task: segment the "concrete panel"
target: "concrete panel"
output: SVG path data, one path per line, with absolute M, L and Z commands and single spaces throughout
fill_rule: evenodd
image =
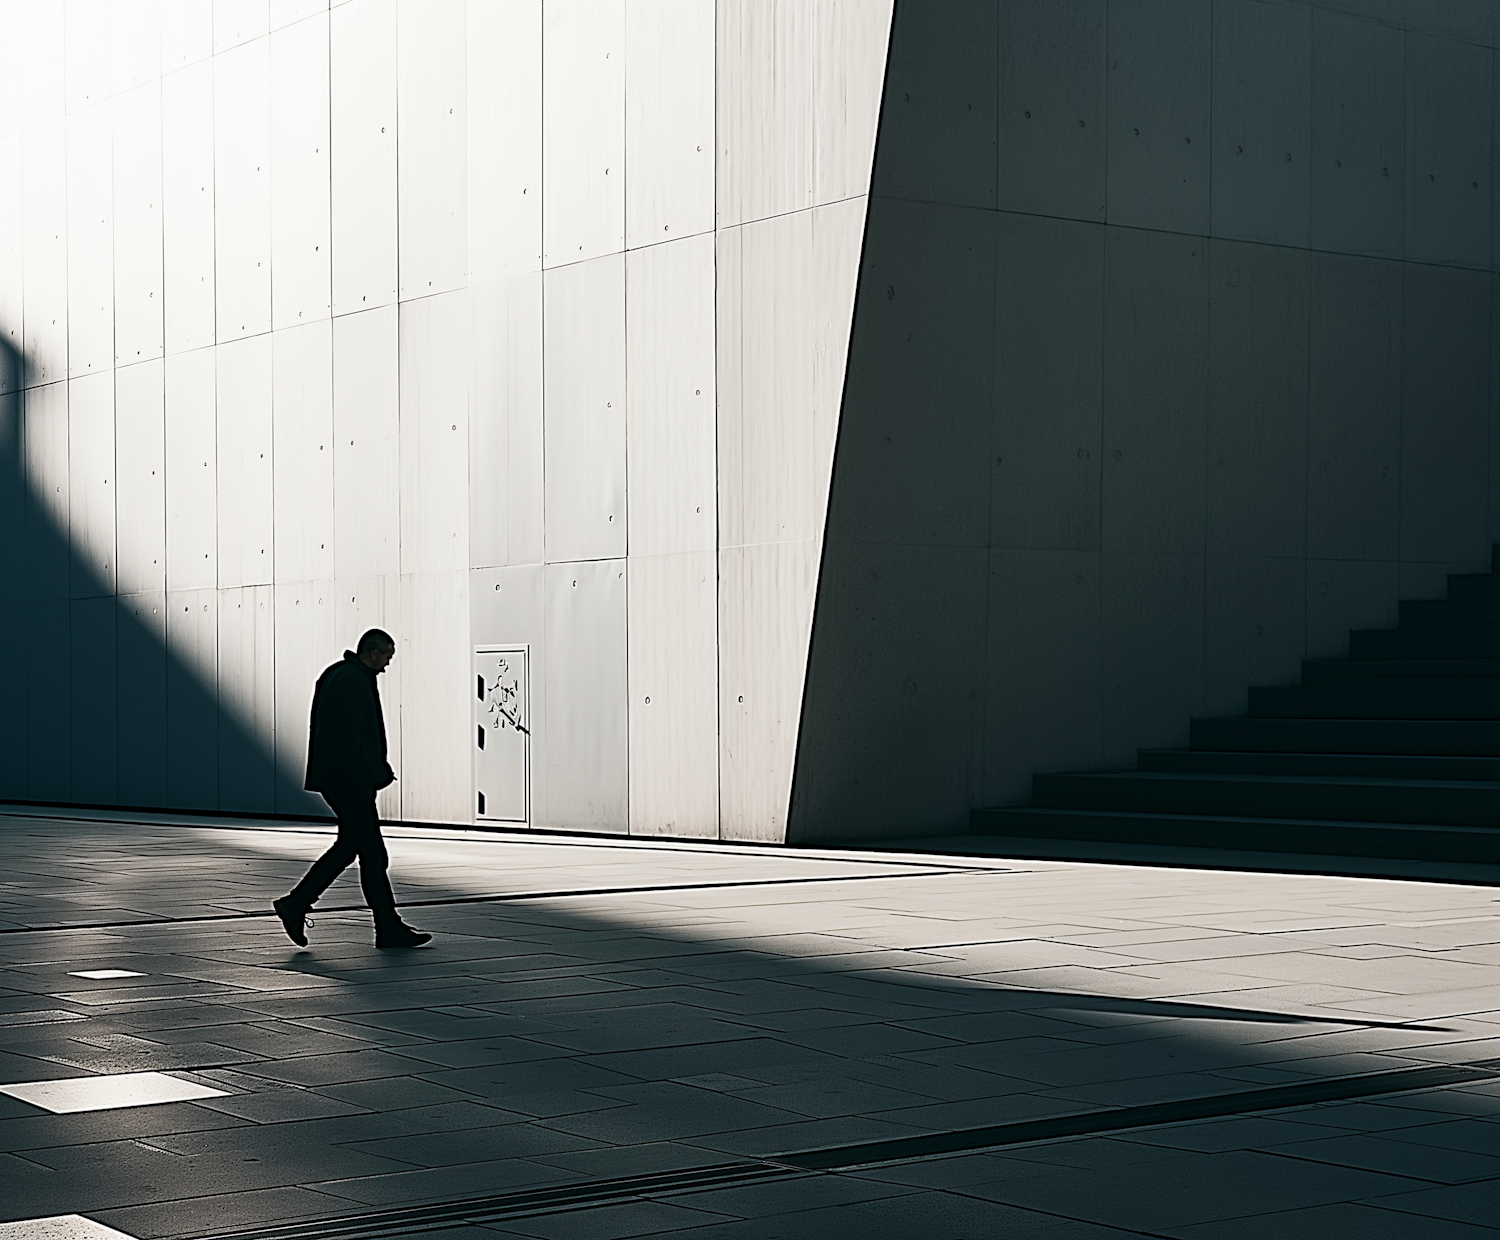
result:
M 1405 180 L 1404 89 L 1405 40 L 1400 29 L 1317 10 L 1313 16 L 1311 200 L 1311 240 L 1314 248 L 1395 257 L 1403 253 L 1403 200 Z
M 398 285 L 402 300 L 462 288 L 466 282 L 466 84 L 465 7 L 463 0 L 397 0 L 397 107 L 400 156 L 398 167 L 399 253 Z
M 113 216 L 111 107 L 107 101 L 69 116 L 67 124 L 68 272 L 68 374 L 73 377 L 103 372 L 113 366 Z
M 26 504 L 26 595 L 33 599 L 65 599 L 70 596 L 69 563 L 71 557 L 65 549 L 69 535 L 70 495 L 67 383 L 60 382 L 25 391 L 22 448 L 25 474 L 33 502 Z
M 274 572 L 274 466 L 272 412 L 272 350 L 269 336 L 219 352 L 216 443 L 217 559 L 219 584 L 225 586 L 270 582 Z M 316 507 L 316 499 L 308 497 L 309 506 Z
M 532 822 L 548 816 L 542 806 L 543 781 L 539 778 L 544 766 L 547 742 L 546 681 L 547 651 L 545 612 L 545 568 L 538 564 L 475 571 L 470 574 L 470 637 L 473 645 L 527 645 L 528 651 L 530 754 L 531 768 Z
M 1309 256 L 1306 252 L 1214 240 L 1211 244 L 1207 539 L 1210 554 L 1301 556 L 1306 551 Z
M 995 283 L 997 288 L 994 428 L 990 443 L 994 462 L 991 475 L 990 545 L 999 547 L 1095 550 L 1099 547 L 1104 277 L 1104 228 L 1095 225 L 1003 214 L 999 218 Z
M 214 80 L 212 63 L 204 61 L 162 79 L 163 272 L 165 348 L 169 354 L 214 343 L 216 289 L 214 207 Z
M 116 600 L 112 598 L 75 599 L 71 605 L 69 638 L 71 643 L 70 712 L 72 763 L 70 799 L 85 804 L 110 804 L 118 799 L 118 758 Z
M 335 590 L 345 587 L 326 580 L 279 584 L 274 591 L 274 759 L 278 777 L 276 811 L 282 813 L 329 814 L 329 808 L 318 795 L 301 791 L 305 776 L 311 702 L 317 678 L 326 667 L 340 658 L 344 648 L 358 639 L 357 631 L 342 645 L 335 627 Z M 388 735 L 396 722 L 382 693 Z
M 273 333 L 273 390 L 272 401 L 274 553 L 274 577 L 277 582 L 331 578 L 334 571 L 334 520 L 333 355 L 332 325 L 326 320 Z
M 469 701 L 472 691 L 472 650 L 469 634 L 468 570 L 407 576 L 401 580 L 404 629 L 397 635 L 401 668 L 401 813 L 405 820 L 469 823 L 474 818 Z
M 163 234 L 160 87 L 154 82 L 116 98 L 113 104 L 113 244 L 114 364 L 124 366 L 163 355 Z
M 1487 509 L 1490 351 L 1490 276 L 1481 273 L 1406 264 L 1402 316 L 1401 527 L 1400 546 L 1402 560 L 1467 562 L 1473 565 L 1487 565 Z
M 625 0 L 623 25 L 625 56 L 629 71 L 625 78 L 625 154 L 629 175 L 625 188 L 626 246 L 635 248 L 714 229 L 715 0 Z
M 827 509 L 830 471 L 844 390 L 849 325 L 863 229 L 863 202 L 855 200 L 718 234 L 720 541 L 726 545 L 820 538 Z M 925 260 L 964 265 L 957 288 L 972 287 L 972 270 L 983 276 L 988 238 L 973 235 L 980 214 L 883 202 L 870 233 L 903 237 L 902 248 L 871 243 L 864 253 L 888 258 L 904 279 L 911 272 L 925 296 L 935 293 L 938 279 L 906 246 L 904 229 L 913 212 L 936 211 L 945 234 L 921 234 L 934 247 Z M 944 306 L 941 322 L 905 357 L 909 366 L 927 349 L 954 349 L 944 331 L 988 341 L 988 324 L 976 324 Z M 969 491 L 950 487 L 931 521 L 936 528 L 965 512 Z M 941 454 L 941 444 L 911 436 L 904 449 Z M 857 379 L 869 369 L 860 363 L 852 372 Z M 890 291 L 891 280 L 869 281 Z M 981 247 L 977 262 L 970 245 Z M 963 434 L 963 417 L 953 418 Z
M 1113 0 L 1108 9 L 1107 203 L 1109 223 L 1204 235 L 1210 228 L 1211 7 L 1194 0 Z
M 542 258 L 542 6 L 525 0 L 470 0 L 467 11 L 468 94 L 467 155 L 468 280 L 471 290 L 540 270 Z
M 1399 520 L 1401 509 L 1402 271 L 1398 263 L 1320 253 L 1313 259 L 1309 387 L 1307 555 L 1321 559 L 1397 560 L 1399 553 Z
M 1310 172 L 1311 9 L 1306 7 L 1274 6 L 1254 0 L 1222 0 L 1214 5 L 1213 86 L 1212 232 L 1214 236 L 1298 246 L 1308 245 Z
M 211 6 L 199 0 L 160 0 L 160 35 L 162 71 L 165 75 L 183 67 L 203 61 L 213 54 L 213 11 Z
M 114 375 L 107 372 L 68 382 L 68 535 L 72 550 L 71 593 L 74 599 L 114 594 L 116 586 L 116 452 Z
M 1204 651 L 1206 715 L 1244 714 L 1248 707 L 1248 686 L 1296 685 L 1305 648 L 1306 561 L 1299 559 L 1208 555 Z
M 1207 419 L 1209 268 L 1207 243 L 1203 238 L 1109 227 L 1105 236 L 1102 431 L 1101 545 L 1105 551 L 1167 558 L 1202 553 Z M 1142 571 L 1171 573 L 1153 559 Z M 1106 575 L 1105 590 L 1125 586 Z
M 876 194 L 980 208 L 996 206 L 999 105 L 998 6 L 985 0 L 924 0 L 896 5 L 892 21 L 872 189 Z M 754 96 L 743 101 L 734 118 L 747 126 L 757 123 Z M 754 203 L 753 166 L 745 170 L 745 196 Z M 721 173 L 721 227 L 724 221 L 726 183 Z M 725 134 L 725 113 L 721 103 L 720 134 Z M 746 211 L 732 219 L 757 218 Z
M 1106 0 L 1054 0 L 1044 6 L 1016 0 L 1001 7 L 999 32 L 1000 60 L 999 186 L 998 203 L 1001 209 L 1103 222 L 1105 215 Z
M 544 425 L 546 558 L 551 562 L 620 557 L 626 550 L 626 424 L 625 259 L 619 254 L 548 272 L 544 282 L 545 336 L 544 374 L 545 394 Z
M 812 204 L 815 184 L 813 126 L 815 101 L 814 54 L 814 7 L 794 0 L 769 0 L 754 5 L 721 5 L 718 16 L 716 84 L 717 180 L 716 198 L 719 228 L 799 210 Z
M 469 405 L 472 423 L 469 450 L 470 552 L 472 567 L 542 561 L 543 555 L 543 278 L 539 271 L 470 289 L 471 340 Z
M 1394 561 L 1361 561 L 1308 559 L 1307 563 L 1306 658 L 1344 658 L 1349 654 L 1349 630 L 1395 628 L 1398 622 L 1398 599 L 1404 596 L 1399 592 L 1398 567 Z
M 121 594 L 156 594 L 165 589 L 166 575 L 165 367 L 161 359 L 119 369 L 115 375 L 115 451 L 118 587 Z
M 631 834 L 717 838 L 719 825 L 718 751 L 717 562 L 712 549 L 675 555 L 632 556 L 628 563 L 629 823 Z
M 116 636 L 117 657 L 116 692 L 118 728 L 118 793 L 121 804 L 153 807 L 167 804 L 167 671 L 166 594 L 159 590 L 120 597 Z
M 166 562 L 167 588 L 172 591 L 212 587 L 217 581 L 217 450 L 216 381 L 213 351 L 203 350 L 168 357 L 165 367 Z
M 467 397 L 468 293 L 463 290 L 400 306 L 400 561 L 403 574 L 467 569 L 469 562 L 468 529 L 468 406 Z
M 213 0 L 214 34 L 214 51 L 217 55 L 266 34 L 269 28 L 269 8 L 267 0 Z
M 17 32 L 16 46 L 27 50 L 19 60 L 19 128 L 29 130 L 62 117 L 66 110 L 65 80 L 66 76 L 66 37 L 65 6 L 60 4 L 25 4 L 11 6 L 10 12 Z
M 118 0 L 106 6 L 108 19 L 112 90 L 117 95 L 157 81 L 162 72 L 160 25 L 160 0 Z
M 632 556 L 712 549 L 716 542 L 716 455 L 714 299 L 715 281 L 714 238 L 708 235 L 656 246 L 628 256 L 626 338 L 628 475 L 627 492 L 631 499 L 629 550 Z
M 1409 34 L 1406 41 L 1406 256 L 1410 259 L 1488 269 L 1491 265 L 1493 120 L 1493 55 L 1490 48 Z
M 28 361 L 30 383 L 50 383 L 66 378 L 68 341 L 67 202 L 66 124 L 59 119 L 23 134 L 21 168 L 23 231 L 23 323 L 24 351 Z
M 173 808 L 200 809 L 218 808 L 218 746 L 217 663 L 218 593 L 214 590 L 168 591 L 166 630 L 169 653 L 166 678 L 167 720 L 167 804 Z
M 61 801 L 71 800 L 72 744 L 71 604 L 66 599 L 34 604 L 23 611 L 26 676 L 25 713 L 28 725 L 26 752 L 26 794 L 30 799 Z
M 269 19 L 269 27 L 273 32 L 312 16 L 327 12 L 330 7 L 329 0 L 270 0 Z
M 24 427 L 24 395 L 19 390 L 0 394 L 0 459 L 8 475 L 0 489 L 0 527 L 10 531 L 12 536 L 0 541 L 0 599 L 0 608 L 19 603 L 28 597 L 26 579 L 28 510 L 34 507 L 33 496 L 25 475 L 22 438 Z
M 839 0 L 814 7 L 814 203 L 820 206 L 868 193 L 871 182 L 875 141 L 880 115 L 894 0 Z
M 272 381 L 273 348 L 270 335 L 261 335 L 218 347 L 217 352 L 217 482 L 218 585 L 223 588 L 271 583 L 274 571 Z
M 353 0 L 330 12 L 331 221 L 335 245 L 332 260 L 333 314 L 341 315 L 394 302 L 397 296 L 396 45 L 396 0 Z
M 66 4 L 55 6 L 65 9 L 66 76 L 64 93 L 69 114 L 81 111 L 110 98 L 112 84 L 112 58 L 110 9 L 112 0 L 67 0 Z
M 985 759 L 980 782 L 980 804 L 1000 804 L 1029 798 L 1031 776 L 1038 771 L 1097 769 L 1104 761 L 1100 610 L 1100 561 L 1097 553 L 1065 550 L 996 550 L 990 551 L 988 613 L 983 706 Z
M 827 548 L 820 577 L 787 840 L 911 835 L 926 830 L 964 830 L 977 787 L 983 708 L 986 608 L 984 547 L 845 546 Z
M 337 319 L 333 325 L 333 505 L 335 572 L 340 579 L 395 574 L 400 567 L 400 424 L 397 308 L 393 306 Z
M 1101 629 L 1100 640 L 1103 746 L 1102 762 L 1106 767 L 1125 768 L 1134 764 L 1138 748 L 1186 746 L 1190 718 L 1202 714 L 1204 697 L 1204 564 L 1202 555 L 1105 553 L 1101 562 Z
M 0 714 L 0 742 L 11 759 L 0 766 L 0 795 L 9 800 L 25 800 L 28 796 L 28 738 L 30 720 L 22 710 L 14 709 Z M 7 604 L 0 606 L 0 639 L 11 649 L 22 649 L 29 636 L 28 609 L 23 605 Z M 0 691 L 8 702 L 28 704 L 27 687 L 27 669 L 25 661 L 13 658 L 0 668 Z
M 216 289 L 216 338 L 221 342 L 269 331 L 271 324 L 271 245 L 270 40 L 258 39 L 214 56 L 214 221 Z
M 219 729 L 219 808 L 269 811 L 275 804 L 274 777 L 275 614 L 273 588 L 266 585 L 220 591 L 218 618 L 218 700 L 221 713 L 239 727 Z
M 23 313 L 23 283 L 25 244 L 22 180 L 18 174 L 0 180 L 0 340 L 19 356 L 24 346 L 22 331 Z M 0 137 L 0 166 L 19 171 L 22 167 L 20 135 Z M 24 381 L 19 366 L 8 366 L 0 367 L 0 394 L 19 390 Z
M 821 548 L 812 540 L 724 548 L 720 556 L 719 628 L 720 638 L 720 837 L 780 843 L 785 837 Z
M 1451 574 L 1482 572 L 1489 567 L 1489 559 L 1478 561 L 1471 559 L 1462 561 L 1403 561 L 1399 567 L 1398 598 L 1402 600 L 1413 599 L 1441 599 L 1446 597 L 1447 577 Z
M 545 570 L 545 636 L 548 658 L 545 681 L 532 680 L 534 699 L 540 689 L 547 713 L 545 754 L 533 750 L 533 824 L 542 827 L 624 833 L 628 828 L 629 797 L 626 581 L 624 560 L 601 560 L 588 563 L 548 565 Z
M 1493 6 L 1484 0 L 1407 0 L 1404 16 L 1409 29 L 1477 44 L 1484 47 L 1494 47 L 1496 34 Z
M 625 0 L 546 0 L 543 12 L 543 263 L 552 266 L 592 259 L 625 248 Z
M 276 32 L 270 38 L 270 73 L 276 85 L 271 104 L 271 209 L 272 325 L 278 328 L 329 316 L 331 299 L 330 132 L 330 43 L 328 22 L 324 19 L 300 21 Z

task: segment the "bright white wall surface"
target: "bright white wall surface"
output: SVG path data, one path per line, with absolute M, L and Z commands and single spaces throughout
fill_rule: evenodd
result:
M 400 644 L 382 688 L 397 784 L 382 794 L 382 812 L 411 820 L 465 822 L 475 818 L 471 708 L 475 646 L 529 644 L 533 826 L 704 837 L 783 839 L 827 496 L 891 15 L 887 0 L 110 0 L 5 0 L 0 5 L 0 342 L 14 350 L 0 375 L 10 472 L 0 491 L 17 533 L 0 585 L 0 633 L 28 652 L 5 735 L 23 759 L 0 766 L 0 797 L 297 813 L 321 808 L 300 786 L 313 679 L 369 626 L 388 628 Z

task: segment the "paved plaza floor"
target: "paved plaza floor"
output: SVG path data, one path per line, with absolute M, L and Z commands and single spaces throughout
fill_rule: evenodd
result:
M 267 907 L 329 842 L 323 828 L 202 819 L 11 810 L 0 833 L 0 1240 L 214 1237 L 314 1240 L 419 1235 L 597 1240 L 662 1234 L 693 1240 L 1175 1237 L 1190 1240 L 1494 1236 L 1500 1210 L 1500 889 L 1449 883 L 930 855 L 390 828 L 393 874 L 408 920 L 437 936 L 421 951 L 377 952 L 353 870 L 327 894 L 305 951 L 291 945 Z

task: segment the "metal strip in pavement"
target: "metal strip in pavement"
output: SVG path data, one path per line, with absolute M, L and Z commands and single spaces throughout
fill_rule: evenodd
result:
M 912 872 L 814 876 L 749 880 L 727 880 L 704 882 L 518 892 L 424 900 L 403 900 L 399 908 L 444 907 L 458 905 L 668 892 L 940 877 L 959 875 L 1009 873 L 988 868 L 954 866 L 944 869 L 933 868 Z M 270 910 L 181 917 L 144 917 L 127 920 L 36 926 L 0 927 L 0 934 L 61 933 L 93 930 L 275 919 L 277 915 Z M 363 903 L 319 907 L 314 913 L 322 914 L 368 911 Z
M 1437 1065 L 1125 1107 L 1118 1107 L 1013 1123 L 775 1155 L 690 1169 L 571 1183 L 425 1205 L 369 1211 L 304 1222 L 198 1234 L 198 1240 L 366 1240 L 608 1206 L 644 1200 L 850 1170 L 873 1165 L 1155 1127 L 1193 1121 L 1491 1081 L 1500 1078 L 1500 1059 L 1468 1065 Z

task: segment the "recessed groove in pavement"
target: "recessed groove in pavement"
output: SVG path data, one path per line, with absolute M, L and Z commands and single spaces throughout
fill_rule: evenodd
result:
M 364 1240 L 620 1204 L 634 1200 L 731 1187 L 893 1162 L 1085 1136 L 1099 1135 L 1199 1120 L 1434 1089 L 1500 1078 L 1500 1059 L 1468 1065 L 1438 1065 L 1089 1112 L 983 1127 L 805 1151 L 684 1170 L 588 1181 L 418 1206 L 362 1212 L 314 1221 L 199 1234 L 198 1240 Z
M 443 907 L 472 904 L 732 888 L 770 887 L 808 884 L 940 877 L 969 874 L 996 874 L 997 870 L 977 867 L 953 867 L 904 873 L 881 873 L 716 881 L 534 891 L 400 901 L 400 908 Z M 43 926 L 0 927 L 0 935 L 15 934 L 55 933 L 163 925 L 199 924 L 241 920 L 275 919 L 276 913 L 268 911 L 238 912 L 178 917 L 141 917 L 126 920 L 83 922 Z M 318 914 L 367 911 L 365 904 L 324 905 L 314 910 Z

